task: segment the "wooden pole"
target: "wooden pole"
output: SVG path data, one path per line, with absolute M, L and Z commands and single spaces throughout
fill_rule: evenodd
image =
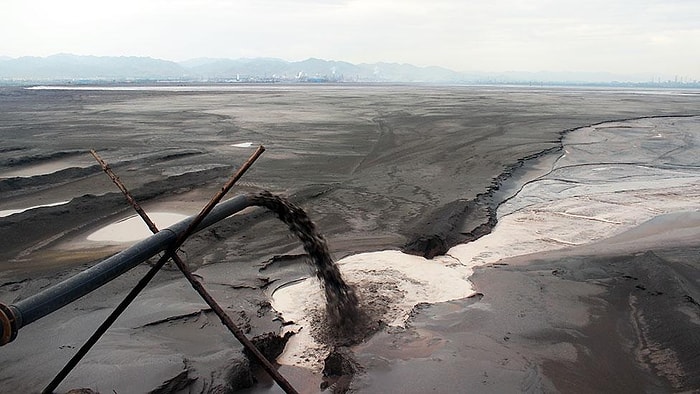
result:
M 91 149 L 90 152 L 91 154 L 101 166 L 103 170 L 124 195 L 130 204 L 143 220 L 151 231 L 155 234 L 159 231 L 153 221 L 149 217 L 123 184 L 120 179 L 112 170 L 108 164 L 97 154 L 95 150 Z
M 288 381 L 277 371 L 269 360 L 262 354 L 233 321 L 193 274 L 189 268 L 176 253 L 177 250 L 187 238 L 201 222 L 221 200 L 237 181 L 264 151 L 264 147 L 260 146 L 253 154 L 226 183 L 201 211 L 188 227 L 178 238 L 175 243 L 132 291 L 122 303 L 114 312 L 115 316 L 110 316 L 100 328 L 93 334 L 96 338 L 90 338 L 74 357 L 44 390 L 45 393 L 51 393 L 109 327 L 162 266 L 171 257 L 177 266 L 194 289 L 211 308 L 234 336 L 256 359 L 286 393 L 298 393 Z M 153 233 L 158 233 L 156 226 L 105 161 L 101 159 L 95 151 L 91 150 L 90 152 L 110 178 L 122 192 L 128 201 L 144 221 Z M 145 279 L 145 283 L 141 284 Z

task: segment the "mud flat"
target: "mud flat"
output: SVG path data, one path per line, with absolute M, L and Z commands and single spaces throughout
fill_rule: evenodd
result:
M 680 327 L 675 333 L 697 332 L 697 260 L 693 260 L 697 205 L 697 116 L 699 95 L 689 92 L 648 95 L 630 91 L 391 86 L 250 86 L 220 90 L 0 90 L 0 173 L 97 149 L 142 203 L 170 212 L 197 211 L 237 164 L 262 142 L 269 150 L 239 186 L 239 192 L 266 190 L 286 195 L 307 210 L 341 264 L 358 283 L 360 297 L 376 313 L 379 331 L 362 344 L 327 357 L 322 345 L 303 362 L 294 359 L 292 346 L 280 357 L 281 370 L 294 385 L 314 392 L 323 384 L 369 392 L 442 390 L 449 391 L 586 390 L 585 384 L 600 372 L 594 360 L 607 360 L 605 371 L 625 373 L 623 383 L 645 391 L 694 388 L 692 355 L 685 350 L 692 339 L 661 338 L 654 313 Z M 260 392 L 277 390 L 252 368 L 237 344 L 174 271 L 164 271 L 60 388 L 92 387 L 103 392 L 146 392 L 154 389 L 206 391 L 248 388 Z M 0 300 L 7 303 L 31 295 L 115 251 L 107 248 L 67 249 L 63 247 L 129 214 L 128 208 L 98 167 L 79 165 L 51 173 L 0 179 L 0 210 L 70 201 L 65 205 L 41 207 L 0 218 Z M 264 335 L 274 355 L 282 351 L 281 333 L 292 328 L 296 343 L 316 323 L 297 305 L 280 317 L 269 302 L 299 282 L 312 284 L 301 246 L 270 213 L 256 211 L 233 217 L 189 240 L 184 247 L 187 261 L 250 336 Z M 48 381 L 146 269 L 141 266 L 61 311 L 23 328 L 16 341 L 0 349 L 0 380 L 13 391 L 36 391 Z M 662 266 L 666 276 L 645 272 Z M 323 358 L 331 365 L 322 381 Z M 658 227 L 669 230 L 666 237 L 657 237 Z M 607 334 L 618 323 L 617 337 Z M 601 384 L 591 390 L 618 388 Z M 686 212 L 681 226 L 676 212 Z M 638 155 L 623 160 L 621 153 Z M 402 256 L 401 249 L 418 255 Z
M 694 159 L 700 139 L 699 117 L 649 119 L 606 123 L 574 131 L 563 138 L 564 151 L 548 172 L 529 181 L 520 192 L 501 205 L 498 212 L 499 221 L 492 233 L 474 242 L 450 248 L 449 259 L 435 258 L 454 270 L 452 277 L 469 276 L 477 293 L 455 301 L 434 303 L 441 291 L 433 291 L 401 322 L 392 326 L 354 349 L 359 371 L 351 388 L 364 392 L 383 392 L 399 385 L 403 391 L 420 393 L 432 390 L 494 392 L 535 391 L 553 392 L 688 391 L 698 390 L 700 307 L 696 299 L 700 294 L 700 203 L 700 168 Z M 372 257 L 376 262 L 391 261 L 380 252 Z M 372 272 L 395 269 L 391 263 Z

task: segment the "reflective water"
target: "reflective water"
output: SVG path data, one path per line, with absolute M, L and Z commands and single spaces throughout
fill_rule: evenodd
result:
M 141 218 L 137 214 L 110 224 L 88 235 L 87 240 L 98 242 L 113 242 L 124 243 L 138 241 L 153 235 Z M 187 215 L 165 212 L 149 213 L 149 216 L 159 229 L 168 227 L 188 217 Z
M 31 206 L 31 207 L 11 209 L 4 210 L 0 210 L 0 217 L 6 217 L 15 214 L 27 211 L 33 209 L 43 207 L 48 207 L 61 205 L 66 204 L 71 201 L 67 200 L 68 201 L 62 201 L 46 204 Z
M 253 146 L 253 143 L 251 142 L 244 142 L 242 143 L 233 144 L 230 146 L 234 147 L 245 148 L 249 148 Z

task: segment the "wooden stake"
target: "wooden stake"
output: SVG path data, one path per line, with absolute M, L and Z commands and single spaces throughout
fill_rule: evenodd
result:
M 159 231 L 156 226 L 126 188 L 117 175 L 113 172 L 108 164 L 97 154 L 95 150 L 91 149 L 90 152 L 91 154 L 101 166 L 103 170 L 124 195 L 129 203 L 144 221 L 148 227 L 154 234 Z
M 193 274 L 189 268 L 176 253 L 177 250 L 188 237 L 226 194 L 254 162 L 264 151 L 264 147 L 260 146 L 253 154 L 226 183 L 201 211 L 188 227 L 178 238 L 175 243 L 139 283 L 113 313 L 103 324 L 104 328 L 100 326 L 90 339 L 69 362 L 64 368 L 44 390 L 44 392 L 52 392 L 110 325 L 115 321 L 117 317 L 136 296 L 168 259 L 172 258 L 190 284 L 217 315 L 221 321 L 241 344 L 248 350 L 286 393 L 298 393 L 288 381 L 276 370 L 272 364 L 255 346 L 232 320 Z M 107 174 L 122 192 L 153 233 L 157 233 L 158 229 L 106 162 L 100 158 L 95 151 L 89 151 Z

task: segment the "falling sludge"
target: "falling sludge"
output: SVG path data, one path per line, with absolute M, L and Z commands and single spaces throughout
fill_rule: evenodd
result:
M 299 237 L 305 250 L 308 254 L 314 267 L 316 275 L 320 281 L 326 297 L 326 310 L 329 325 L 340 333 L 351 333 L 354 325 L 360 320 L 360 314 L 357 295 L 352 287 L 345 282 L 338 267 L 331 258 L 325 239 L 318 231 L 304 210 L 285 199 L 274 195 L 266 191 L 248 196 L 253 205 L 262 206 L 276 213 L 280 220 L 287 224 L 290 230 Z

